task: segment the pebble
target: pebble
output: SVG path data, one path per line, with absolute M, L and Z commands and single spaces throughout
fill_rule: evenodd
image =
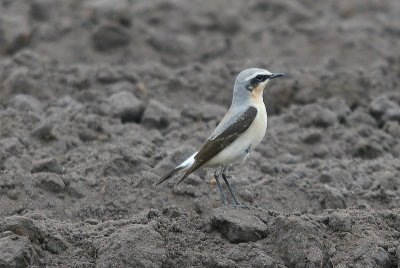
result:
M 130 92 L 123 91 L 113 94 L 109 99 L 109 103 L 111 110 L 113 114 L 121 119 L 122 123 L 133 122 L 141 122 L 145 107 L 144 103 L 137 98 Z
M 236 243 L 255 241 L 259 240 L 263 238 L 267 235 L 268 230 L 266 224 L 257 217 L 247 210 L 243 209 L 236 209 L 224 207 L 213 210 L 212 214 L 211 225 L 223 235 L 231 242 Z

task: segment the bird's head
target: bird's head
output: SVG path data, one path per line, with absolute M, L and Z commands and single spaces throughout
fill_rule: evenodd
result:
M 251 100 L 256 101 L 262 101 L 263 95 L 263 91 L 268 82 L 273 79 L 284 76 L 284 74 L 280 73 L 272 73 L 267 70 L 258 68 L 249 68 L 251 69 L 246 69 L 239 73 L 235 81 L 233 97 L 233 102 L 240 104 Z

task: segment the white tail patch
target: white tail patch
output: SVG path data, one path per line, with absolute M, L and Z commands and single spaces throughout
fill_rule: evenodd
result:
M 194 157 L 196 156 L 198 152 L 195 153 L 191 156 L 188 158 L 177 167 L 178 168 L 185 168 L 183 169 L 190 168 L 192 166 L 195 161 Z
M 195 153 L 183 162 L 178 166 L 171 171 L 166 175 L 159 180 L 158 182 L 154 183 L 154 186 L 156 186 L 160 184 L 166 180 L 179 173 L 183 171 L 187 170 L 193 165 L 195 161 L 194 157 L 196 156 L 197 152 Z

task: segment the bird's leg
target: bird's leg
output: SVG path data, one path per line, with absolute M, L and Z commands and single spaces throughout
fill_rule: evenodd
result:
M 217 168 L 214 174 L 214 177 L 217 183 L 218 188 L 221 195 L 221 199 L 222 203 L 226 205 L 227 203 L 226 197 L 224 191 L 223 193 L 222 185 L 219 179 L 224 168 L 221 165 L 221 169 Z
M 245 207 L 245 206 L 239 203 L 237 196 L 233 188 L 229 182 L 227 172 L 228 174 L 229 165 L 222 170 L 222 177 L 228 187 L 229 190 L 234 200 L 234 206 L 239 207 Z

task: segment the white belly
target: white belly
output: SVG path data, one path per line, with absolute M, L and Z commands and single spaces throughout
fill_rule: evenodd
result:
M 207 162 L 204 166 L 212 166 L 225 165 L 233 163 L 243 158 L 247 153 L 247 149 L 253 150 L 262 140 L 265 134 L 267 127 L 267 115 L 264 103 L 260 104 L 262 105 L 257 105 L 258 113 L 254 121 L 250 127 L 238 138 L 231 144 Z

